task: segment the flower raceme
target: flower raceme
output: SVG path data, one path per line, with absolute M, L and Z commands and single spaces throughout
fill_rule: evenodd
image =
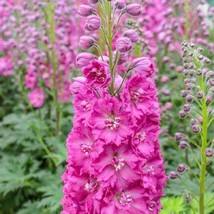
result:
M 103 36 L 108 48 L 106 55 L 101 53 L 97 56 L 91 53 L 80 53 L 76 59 L 76 64 L 80 69 L 83 76 L 77 77 L 71 85 L 70 90 L 73 95 L 74 117 L 73 127 L 66 141 L 68 153 L 66 170 L 62 177 L 64 184 L 63 192 L 64 196 L 62 201 L 63 207 L 62 214 L 109 214 L 113 213 L 122 214 L 157 214 L 161 208 L 160 199 L 163 194 L 166 178 L 158 141 L 159 131 L 160 110 L 156 94 L 156 88 L 152 76 L 154 69 L 152 61 L 146 57 L 134 59 L 129 56 L 138 38 L 137 32 L 133 30 L 126 31 L 117 41 L 114 50 L 112 43 L 113 36 L 114 20 L 110 18 L 108 27 L 110 31 Z M 140 6 L 136 4 L 121 5 L 119 1 L 104 1 L 100 2 L 91 1 L 92 5 L 81 9 L 84 13 L 96 4 L 103 4 L 102 7 L 117 7 L 122 14 L 126 13 L 136 17 L 140 12 Z M 92 15 L 87 15 L 85 29 L 105 31 L 101 19 L 94 10 Z M 98 44 L 92 36 L 80 37 L 80 45 L 84 49 L 93 48 L 91 41 L 98 48 L 98 52 L 101 52 Z M 120 72 L 118 65 L 123 65 L 126 69 L 125 73 Z M 102 17 L 105 17 L 106 10 L 101 9 Z M 94 21 L 88 25 L 91 16 Z M 109 38 L 105 40 L 106 34 Z M 106 17 L 111 17 L 111 13 Z M 133 61 L 128 62 L 129 58 Z

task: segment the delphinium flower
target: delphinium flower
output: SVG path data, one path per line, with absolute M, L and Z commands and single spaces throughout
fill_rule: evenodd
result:
M 154 68 L 148 58 L 143 57 L 133 58 L 132 52 L 138 39 L 137 31 L 126 31 L 122 35 L 118 24 L 122 16 L 131 16 L 135 17 L 141 15 L 141 8 L 140 4 L 104 0 L 102 1 L 92 1 L 80 6 L 78 13 L 85 21 L 85 27 L 87 35 L 80 37 L 79 46 L 84 50 L 90 49 L 93 53 L 79 53 L 76 58 L 76 64 L 82 72 L 82 76 L 76 77 L 71 85 L 70 90 L 73 95 L 74 117 L 73 127 L 67 139 L 67 149 L 68 153 L 66 170 L 62 177 L 64 185 L 63 189 L 64 197 L 62 201 L 63 207 L 63 214 L 91 213 L 104 214 L 116 213 L 120 214 L 145 213 L 158 213 L 161 208 L 160 199 L 163 195 L 163 190 L 166 180 L 158 139 L 159 133 L 160 111 L 153 76 Z M 100 41 L 104 42 L 103 48 L 99 46 Z M 96 38 L 97 34 L 101 37 L 98 42 Z M 122 64 L 124 72 L 119 69 Z
M 157 65 L 157 71 L 155 77 L 158 89 L 158 93 L 161 105 L 162 124 L 161 139 L 163 139 L 163 147 L 170 150 L 169 146 L 172 141 L 173 136 L 179 126 L 182 131 L 184 130 L 187 125 L 186 121 L 179 123 L 174 123 L 175 119 L 179 121 L 178 112 L 183 102 L 180 98 L 179 93 L 182 88 L 183 75 L 182 74 L 184 68 L 181 64 L 182 60 L 181 56 L 182 52 L 181 42 L 185 39 L 192 42 L 196 42 L 202 45 L 206 52 L 212 57 L 213 49 L 213 43 L 212 34 L 209 35 L 212 26 L 208 23 L 212 21 L 207 18 L 207 14 L 203 11 L 204 4 L 200 3 L 201 1 L 180 0 L 176 1 L 154 1 L 147 0 L 142 3 L 146 16 L 140 16 L 138 20 L 141 20 L 140 28 L 147 42 L 148 50 L 150 49 L 150 53 Z M 174 158 L 168 157 L 170 161 L 174 162 Z
M 77 20 L 75 17 L 77 13 L 77 8 L 75 5 L 75 1 L 59 0 L 51 3 L 44 1 L 27 0 L 11 2 L 3 0 L 0 5 L 1 21 L 1 45 L 0 50 L 4 56 L 1 58 L 0 75 L 7 75 L 12 74 L 12 69 L 14 75 L 19 77 L 16 79 L 23 79 L 23 75 L 25 76 L 25 80 L 27 91 L 40 87 L 46 95 L 46 99 L 52 93 L 55 97 L 55 103 L 57 100 L 62 103 L 69 101 L 70 97 L 69 91 L 71 70 L 74 66 L 75 62 L 75 56 L 77 53 L 77 43 L 78 39 L 77 35 L 81 34 L 81 27 L 77 28 L 75 25 Z M 36 106 L 30 101 L 35 108 Z M 7 69 L 7 73 L 3 70 Z M 50 89 L 51 93 L 47 93 Z
M 11 35 L 11 32 L 8 32 L 8 23 L 10 19 L 11 15 L 11 11 L 10 10 L 12 6 L 11 2 L 7 2 L 3 0 L 3 1 L 0 2 L 0 14 L 1 18 L 0 23 L 0 47 L 0 76 L 9 76 L 13 74 L 13 66 L 11 52 L 9 51 L 10 49 L 13 45 L 14 44 L 12 40 L 6 39 L 8 38 L 6 37 Z M 12 22 L 11 25 L 13 26 Z M 4 32 L 6 32 L 7 30 L 7 33 Z
M 78 52 L 78 35 L 82 34 L 82 24 L 80 19 L 75 18 L 78 12 L 76 1 L 60 0 L 50 2 L 48 1 L 27 0 L 10 2 L 5 0 L 2 0 L 0 4 L 0 13 L 2 13 L 0 32 L 0 75 L 7 76 L 13 74 L 11 78 L 15 79 L 26 108 L 39 108 L 43 107 L 48 109 L 48 115 L 52 115 L 50 111 L 55 111 L 56 117 L 56 133 L 59 133 L 62 107 L 65 103 L 71 100 L 71 96 L 69 89 L 71 82 L 71 75 L 75 76 L 77 72 L 71 72 L 75 65 L 75 59 Z M 38 88 L 42 91 L 42 98 L 36 93 Z M 76 26 L 79 22 L 79 27 Z
M 213 187 L 212 178 L 210 184 L 209 178 L 209 174 L 207 170 L 208 166 L 212 161 L 213 151 L 213 143 L 211 134 L 213 126 L 214 117 L 213 110 L 213 81 L 214 75 L 213 70 L 209 70 L 209 63 L 213 66 L 213 62 L 203 55 L 203 48 L 198 48 L 192 43 L 183 42 L 182 47 L 183 51 L 184 71 L 183 73 L 185 77 L 185 90 L 181 92 L 187 103 L 183 105 L 183 109 L 179 113 L 180 118 L 189 118 L 190 125 L 192 133 L 183 133 L 179 132 L 175 134 L 175 139 L 179 144 L 179 148 L 183 150 L 191 151 L 194 159 L 198 167 L 198 171 L 192 171 L 191 169 L 192 163 L 180 163 L 177 168 L 177 172 L 175 171 L 170 173 L 169 178 L 174 179 L 178 178 L 182 180 L 185 185 L 186 181 L 183 180 L 183 173 L 191 173 L 190 177 L 196 182 L 199 187 L 199 192 L 190 190 L 190 194 L 198 203 L 198 209 L 197 213 L 203 214 L 206 213 L 206 206 L 209 206 L 210 201 L 205 203 L 205 197 L 208 192 L 212 192 Z

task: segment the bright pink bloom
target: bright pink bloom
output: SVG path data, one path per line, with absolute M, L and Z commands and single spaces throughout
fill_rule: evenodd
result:
M 101 61 L 97 60 L 92 60 L 87 66 L 83 67 L 82 71 L 87 80 L 87 83 L 92 86 L 97 87 L 104 87 L 108 86 L 108 85 L 110 81 L 110 72 L 107 64 Z
M 133 183 L 131 187 L 120 190 L 115 191 L 108 199 L 108 203 L 106 207 L 103 208 L 101 214 L 108 214 L 112 213 L 123 214 L 134 214 L 132 213 L 141 214 L 157 214 L 160 207 L 154 196 L 150 196 L 149 198 L 148 194 L 145 191 L 140 184 L 141 183 L 135 182 L 137 183 Z
M 136 31 L 130 30 L 125 32 L 123 36 L 116 34 L 112 45 L 113 59 L 120 53 L 118 59 L 119 63 L 114 67 L 115 75 L 110 72 L 110 62 L 111 56 L 107 53 L 103 56 L 99 58 L 90 53 L 82 53 L 77 56 L 77 66 L 81 68 L 84 77 L 77 77 L 71 85 L 70 90 L 73 96 L 74 115 L 72 132 L 68 135 L 66 143 L 68 153 L 66 170 L 62 177 L 64 185 L 63 189 L 64 197 L 62 201 L 63 209 L 62 214 L 158 214 L 161 208 L 160 199 L 163 195 L 163 190 L 166 180 L 165 172 L 163 168 L 163 162 L 160 152 L 158 139 L 159 135 L 160 111 L 159 105 L 156 94 L 156 89 L 154 81 L 151 77 L 154 71 L 154 65 L 150 58 L 145 57 L 134 59 L 130 62 L 127 61 L 130 56 L 127 52 L 132 49 L 132 42 L 139 40 Z M 140 15 L 141 11 L 141 6 L 137 4 L 126 4 L 122 1 L 118 1 L 114 3 L 120 8 L 129 14 L 135 16 Z M 87 19 L 87 29 L 94 30 L 100 27 L 100 20 L 98 16 L 91 15 Z M 83 48 L 90 48 L 94 40 L 87 36 L 81 39 L 80 44 Z M 91 8 L 84 7 L 82 12 L 86 16 Z M 120 74 L 126 72 L 129 67 L 130 68 L 124 79 Z M 97 3 L 97 0 L 90 0 L 90 2 Z M 110 87 L 112 82 L 114 90 Z
M 146 114 L 150 112 L 152 108 L 156 105 L 156 91 L 155 86 L 152 80 L 148 78 L 139 75 L 135 75 L 129 79 L 126 83 L 122 96 L 124 101 L 124 105 L 126 106 L 127 104 L 127 110 L 131 112 L 131 115 L 138 118 L 142 116 L 142 114 Z
M 35 88 L 34 90 L 29 93 L 28 98 L 30 102 L 33 106 L 33 107 L 38 108 L 42 107 L 42 106 L 44 103 L 45 98 L 45 94 L 43 90 L 40 88 Z
M 107 145 L 103 147 L 103 152 L 94 160 L 93 165 L 93 166 L 96 171 L 98 180 L 103 182 L 104 186 L 111 187 L 109 186 L 114 187 L 115 185 L 120 188 L 127 184 L 125 183 L 132 182 L 140 178 L 137 174 L 137 167 L 139 160 L 139 158 L 134 154 L 129 146 L 130 145 L 123 145 L 119 147 L 112 145 Z
M 122 110 L 122 107 L 120 102 L 115 98 L 108 97 L 103 99 L 99 100 L 95 103 L 94 108 L 91 119 L 90 119 L 93 129 L 93 133 L 96 138 L 99 138 L 103 140 L 107 143 L 116 143 L 114 144 L 119 145 L 124 141 L 126 141 L 128 136 L 130 136 L 131 132 L 131 129 L 133 125 L 130 120 L 129 114 L 126 112 Z

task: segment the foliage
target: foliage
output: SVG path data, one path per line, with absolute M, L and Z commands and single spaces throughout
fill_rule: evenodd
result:
M 18 95 L 11 100 L 11 97 L 6 95 L 11 93 L 11 89 L 7 92 L 3 82 L 0 95 L 4 94 L 7 98 L 3 100 L 3 105 L 9 105 L 10 107 L 6 109 L 7 112 L 0 123 L 0 207 L 0 214 L 10 213 L 27 214 L 31 213 L 35 214 L 39 213 L 50 214 L 59 213 L 62 194 L 61 190 L 62 186 L 60 177 L 64 169 L 66 155 L 65 142 L 65 137 L 68 132 L 71 125 L 69 118 L 71 114 L 71 110 L 66 105 L 63 110 L 63 114 L 67 115 L 67 119 L 62 121 L 62 129 L 64 134 L 59 137 L 54 137 L 54 123 L 50 123 L 55 120 L 52 118 L 48 120 L 44 118 L 47 116 L 45 110 L 43 110 L 32 112 L 23 112 L 22 106 L 17 107 L 16 104 L 20 98 Z M 3 111 L 3 106 L 0 110 Z M 8 84 L 6 80 L 5 85 Z

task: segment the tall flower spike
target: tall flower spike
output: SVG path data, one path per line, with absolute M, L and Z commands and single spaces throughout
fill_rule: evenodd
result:
M 212 86 L 208 82 L 213 79 L 213 76 L 208 74 L 204 68 L 211 63 L 201 53 L 200 48 L 196 49 L 195 44 L 190 44 L 184 41 L 182 45 L 183 51 L 183 56 L 184 66 L 186 70 L 184 73 L 186 79 L 184 80 L 186 85 L 185 85 L 188 95 L 186 95 L 186 90 L 183 94 L 186 99 L 188 103 L 184 105 L 184 109 L 180 113 L 181 119 L 190 118 L 190 124 L 192 132 L 195 136 L 194 138 L 190 136 L 180 133 L 175 133 L 175 140 L 180 142 L 179 147 L 181 149 L 189 149 L 193 153 L 194 159 L 197 163 L 199 167 L 199 170 L 194 172 L 199 172 L 199 174 L 193 174 L 196 179 L 191 182 L 199 182 L 199 194 L 193 194 L 194 198 L 199 198 L 198 203 L 198 213 L 203 214 L 207 212 L 205 206 L 209 206 L 209 202 L 207 205 L 205 202 L 205 197 L 206 191 L 210 188 L 207 188 L 206 177 L 208 176 L 207 167 L 209 163 L 209 158 L 211 158 L 213 154 L 213 149 L 209 147 L 211 147 L 211 140 L 208 139 L 212 136 L 209 133 L 209 128 L 214 120 L 214 115 L 209 113 L 209 108 L 213 108 L 213 95 L 210 90 Z M 186 165 L 182 163 L 177 166 L 177 171 L 181 173 L 188 172 Z M 178 178 L 182 180 L 182 175 L 175 172 L 171 172 L 169 176 L 172 179 Z M 200 153 L 200 157 L 195 155 L 196 153 Z M 191 162 L 188 168 L 192 169 L 191 168 Z M 188 139 L 189 143 L 184 140 Z M 193 102 L 190 106 L 189 102 Z M 191 149 L 190 143 L 193 145 Z M 192 171 L 190 170 L 192 176 Z
M 92 213 L 105 214 L 121 213 L 125 214 L 142 213 L 150 213 L 157 214 L 161 208 L 160 199 L 163 195 L 166 178 L 158 141 L 160 117 L 160 111 L 154 81 L 151 77 L 154 70 L 152 61 L 146 57 L 135 58 L 132 52 L 133 45 L 141 36 L 134 30 L 126 30 L 123 35 L 118 28 L 122 15 L 138 16 L 141 12 L 141 7 L 137 4 L 126 4 L 122 1 L 104 1 L 89 1 L 93 4 L 98 4 L 99 11 L 87 17 L 85 28 L 89 31 L 94 31 L 93 37 L 98 29 L 100 41 L 96 41 L 90 36 L 82 36 L 79 44 L 82 49 L 87 49 L 93 45 L 92 53 L 80 53 L 76 59 L 76 65 L 81 68 L 82 76 L 75 78 L 71 88 L 75 113 L 73 127 L 67 139 L 67 147 L 68 153 L 66 170 L 62 177 L 64 185 L 63 189 L 64 197 L 62 201 L 63 209 L 62 214 Z M 123 74 L 120 69 L 121 65 L 125 69 Z M 103 40 L 105 46 L 99 47 Z M 114 11 L 118 16 L 113 16 Z M 87 8 L 92 8 L 89 4 Z

